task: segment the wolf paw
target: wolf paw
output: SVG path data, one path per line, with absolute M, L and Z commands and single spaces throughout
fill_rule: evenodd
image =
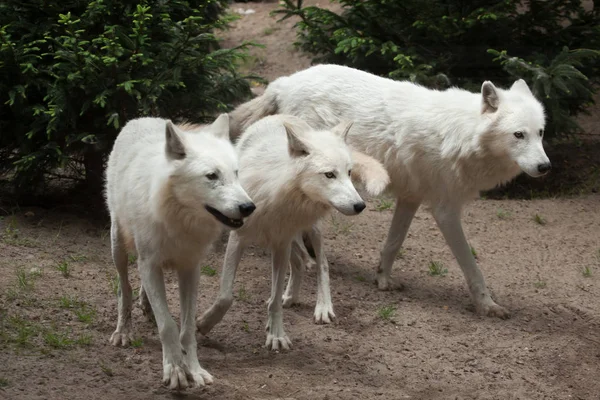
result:
M 491 303 L 485 304 L 481 304 L 476 306 L 477 313 L 484 316 L 501 318 L 502 319 L 507 319 L 511 317 L 510 312 L 505 308 L 499 305 L 492 301 Z
M 328 324 L 332 322 L 336 317 L 333 310 L 333 305 L 330 303 L 317 303 L 314 314 L 314 319 L 315 323 L 320 324 Z
M 275 351 L 281 350 L 281 351 L 290 349 L 292 345 L 291 341 L 285 333 L 281 336 L 276 336 L 268 333 L 265 345 L 267 349 Z
M 203 386 L 212 384 L 214 380 L 213 379 L 212 375 L 202 368 L 201 367 L 197 367 L 196 369 L 191 371 L 191 374 L 193 378 L 194 384 L 196 387 Z
M 404 285 L 396 280 L 388 276 L 383 275 L 378 273 L 376 278 L 376 282 L 378 289 L 383 291 L 402 290 L 404 289 Z
M 121 328 L 123 329 L 118 329 L 111 335 L 110 339 L 110 343 L 114 346 L 119 346 L 126 347 L 133 339 L 132 333 L 131 333 L 130 329 L 126 328 Z
M 163 384 L 168 387 L 172 390 L 182 390 L 187 388 L 193 386 L 194 382 L 194 377 L 189 370 L 187 366 L 184 362 L 177 363 L 175 362 L 165 361 L 163 368 Z

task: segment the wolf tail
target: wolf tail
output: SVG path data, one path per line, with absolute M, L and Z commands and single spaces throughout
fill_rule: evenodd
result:
M 229 114 L 230 137 L 233 142 L 253 123 L 267 116 L 275 114 L 278 112 L 278 108 L 276 94 L 274 91 L 268 89 L 261 95 L 239 106 Z

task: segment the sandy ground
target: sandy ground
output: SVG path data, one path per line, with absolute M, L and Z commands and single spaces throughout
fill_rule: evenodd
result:
M 374 270 L 391 218 L 393 204 L 385 199 L 370 199 L 368 209 L 356 218 L 335 214 L 326 221 L 326 245 L 331 267 L 332 291 L 337 320 L 329 326 L 312 323 L 316 281 L 314 269 L 308 273 L 303 286 L 303 303 L 284 312 L 285 326 L 294 348 L 285 354 L 265 350 L 266 301 L 270 291 L 270 256 L 264 249 L 250 248 L 242 261 L 235 288 L 236 300 L 223 321 L 206 338 L 198 334 L 200 363 L 216 377 L 214 385 L 174 395 L 161 386 L 161 347 L 155 326 L 146 320 L 136 305 L 133 315 L 136 342 L 129 348 L 113 348 L 108 342 L 117 320 L 116 271 L 111 261 L 107 220 L 89 217 L 90 211 L 69 203 L 58 209 L 1 207 L 0 235 L 0 399 L 315 399 L 599 399 L 600 387 L 600 196 L 593 194 L 575 198 L 526 201 L 477 200 L 465 209 L 465 230 L 497 302 L 512 310 L 513 318 L 505 321 L 474 315 L 462 274 L 428 211 L 419 210 L 392 273 L 407 285 L 403 292 L 378 292 L 373 282 Z M 226 44 L 253 38 L 267 45 L 248 69 L 271 79 L 309 66 L 310 59 L 292 50 L 292 21 L 280 26 L 267 15 L 275 3 L 234 4 L 232 8 L 254 9 L 258 12 L 245 16 L 227 34 Z M 219 246 L 207 257 L 200 287 L 199 312 L 203 312 L 216 296 L 224 246 Z M 169 300 L 174 317 L 179 317 L 176 281 L 167 273 Z M 429 274 L 430 262 L 438 262 L 445 273 L 437 277 Z M 140 285 L 133 257 L 130 276 L 135 289 Z

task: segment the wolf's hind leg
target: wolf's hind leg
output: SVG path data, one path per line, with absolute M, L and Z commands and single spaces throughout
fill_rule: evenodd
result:
M 113 261 L 117 269 L 119 278 L 118 295 L 118 320 L 117 327 L 110 339 L 110 343 L 115 346 L 126 346 L 132 341 L 132 325 L 131 321 L 132 299 L 132 290 L 128 278 L 128 260 L 124 237 L 117 221 L 113 218 L 111 222 L 111 244 Z

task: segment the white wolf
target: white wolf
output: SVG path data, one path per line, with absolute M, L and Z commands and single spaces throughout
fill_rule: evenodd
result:
M 154 118 L 141 118 L 128 122 L 118 136 L 110 155 L 106 172 L 106 196 L 111 219 L 112 256 L 119 274 L 118 325 L 110 340 L 112 344 L 126 346 L 132 338 L 131 322 L 132 290 L 128 280 L 127 250 L 136 250 L 143 289 L 140 298 L 149 302 L 157 324 L 163 352 L 163 382 L 173 389 L 183 389 L 189 386 L 212 384 L 212 376 L 200 366 L 197 356 L 195 322 L 200 260 L 207 248 L 219 235 L 223 225 L 239 229 L 243 224 L 243 218 L 251 214 L 255 207 L 248 195 L 242 188 L 237 178 L 238 162 L 235 150 L 229 139 L 228 115 L 223 114 L 211 125 L 194 132 L 183 131 L 166 120 Z M 168 310 L 162 268 L 172 268 L 178 273 L 181 314 L 181 334 Z
M 334 208 L 346 215 L 356 215 L 365 208 L 365 204 L 353 185 L 350 176 L 353 165 L 350 151 L 344 142 L 351 123 L 341 123 L 327 131 L 316 131 L 299 118 L 279 115 L 265 118 L 252 125 L 244 132 L 236 146 L 240 164 L 240 182 L 256 203 L 257 211 L 247 219 L 243 227 L 230 233 L 222 272 L 220 292 L 215 304 L 198 320 L 198 330 L 205 335 L 221 320 L 233 302 L 232 290 L 237 268 L 246 245 L 253 244 L 271 248 L 272 254 L 272 288 L 268 306 L 267 338 L 266 346 L 275 350 L 289 348 L 291 343 L 283 328 L 282 299 L 286 272 L 290 263 L 293 241 L 298 247 L 302 231 L 307 231 L 312 238 L 319 220 Z M 318 297 L 316 313 L 328 315 L 333 314 L 327 275 L 327 264 L 322 247 L 322 242 L 319 235 L 313 243 L 317 259 L 320 291 Z M 388 184 L 390 178 L 381 166 L 381 177 L 372 179 L 378 182 L 380 190 Z M 297 256 L 301 250 L 294 251 Z
M 414 214 L 422 202 L 428 204 L 439 227 L 464 273 L 472 298 L 479 314 L 507 318 L 510 312 L 493 302 L 461 227 L 461 212 L 464 204 L 483 190 L 487 190 L 512 179 L 522 171 L 533 177 L 544 175 L 552 168 L 542 144 L 545 122 L 544 109 L 523 80 L 516 80 L 508 91 L 498 88 L 488 81 L 483 82 L 480 95 L 456 88 L 440 91 L 432 90 L 407 82 L 394 81 L 351 68 L 334 65 L 318 65 L 272 82 L 261 96 L 241 105 L 231 113 L 231 134 L 234 138 L 242 129 L 265 115 L 284 113 L 298 116 L 315 128 L 325 128 L 335 125 L 342 118 L 356 121 L 347 137 L 351 146 L 381 161 L 389 172 L 391 180 L 390 188 L 396 197 L 396 207 L 377 271 L 378 288 L 385 290 L 402 286 L 392 281 L 390 274 L 395 257 L 405 238 Z

